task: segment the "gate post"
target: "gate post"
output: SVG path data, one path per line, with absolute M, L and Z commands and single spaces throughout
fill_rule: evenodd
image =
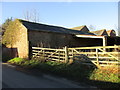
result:
M 99 61 L 98 50 L 97 48 L 96 50 L 96 56 L 97 62 L 97 66 L 100 67 Z
M 107 37 L 105 35 L 103 38 L 103 46 L 104 46 L 103 50 L 106 51 L 105 45 L 106 47 L 107 45 Z
M 65 47 L 65 63 L 68 63 L 69 61 L 69 55 L 68 57 L 69 53 L 68 55 L 68 49 L 66 45 Z

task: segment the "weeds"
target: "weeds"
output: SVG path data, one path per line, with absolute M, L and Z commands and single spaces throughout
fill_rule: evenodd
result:
M 120 79 L 118 75 L 118 70 L 120 70 L 116 67 L 117 68 L 113 67 L 115 68 L 105 68 L 97 69 L 99 68 L 88 67 L 87 65 L 77 64 L 68 64 L 57 62 L 50 61 L 40 60 L 41 59 L 37 60 L 38 59 L 28 60 L 19 58 L 15 58 L 10 60 L 9 59 L 8 63 L 15 64 L 26 68 L 30 68 L 31 70 L 31 68 L 35 69 L 35 68 L 45 72 L 51 72 L 52 74 L 56 74 L 60 76 L 65 76 L 65 77 L 79 81 L 92 80 L 107 81 L 107 82 L 120 83 Z
M 21 65 L 24 61 L 25 63 L 24 59 L 19 58 L 15 58 L 10 60 L 9 59 L 8 63 L 19 65 Z
M 91 73 L 90 78 L 91 80 L 95 80 L 104 81 L 116 83 L 120 83 L 119 73 L 118 70 L 119 70 L 118 67 L 114 66 L 115 67 L 108 67 L 104 68 L 106 67 L 100 69 L 96 69 Z

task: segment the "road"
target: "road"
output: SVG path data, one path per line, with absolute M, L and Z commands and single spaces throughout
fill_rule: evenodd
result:
M 12 66 L 8 64 L 3 64 L 2 67 L 2 88 L 85 88 L 87 87 L 88 89 L 88 86 L 84 86 L 83 84 L 83 86 L 77 83 L 75 83 L 71 81 L 67 80 L 63 78 L 58 77 L 56 78 L 55 76 L 55 78 L 51 76 L 47 75 L 46 75 L 42 73 L 41 74 L 39 77 L 31 75 L 30 74 L 21 72 L 15 69 L 15 66 Z

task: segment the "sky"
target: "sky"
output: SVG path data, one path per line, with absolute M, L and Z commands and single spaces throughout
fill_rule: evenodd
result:
M 47 24 L 51 25 L 60 26 L 68 28 L 70 28 L 85 25 L 88 27 L 91 25 L 94 27 L 94 30 L 106 29 L 108 30 L 112 29 L 116 30 L 116 29 L 118 25 L 118 2 L 1 2 L 0 5 L 2 4 L 2 20 L 0 23 L 3 23 L 6 19 L 10 17 L 24 19 L 24 13 L 27 11 L 31 12 L 35 9 L 39 14 L 39 23 Z

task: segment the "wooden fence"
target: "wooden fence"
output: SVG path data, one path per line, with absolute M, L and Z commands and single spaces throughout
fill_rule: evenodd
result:
M 45 48 L 36 47 L 32 47 L 33 51 L 32 49 L 33 54 L 33 58 L 38 58 L 43 56 L 45 60 L 50 60 L 63 62 L 68 63 L 70 59 L 71 60 L 73 60 L 82 59 L 80 58 L 84 59 L 84 64 L 88 64 L 91 65 L 89 64 L 93 65 L 89 62 L 91 62 L 99 67 L 99 66 L 118 65 L 119 65 L 120 57 L 120 46 L 101 46 L 97 47 L 86 47 L 70 48 L 64 47 L 63 49 L 59 49 Z

